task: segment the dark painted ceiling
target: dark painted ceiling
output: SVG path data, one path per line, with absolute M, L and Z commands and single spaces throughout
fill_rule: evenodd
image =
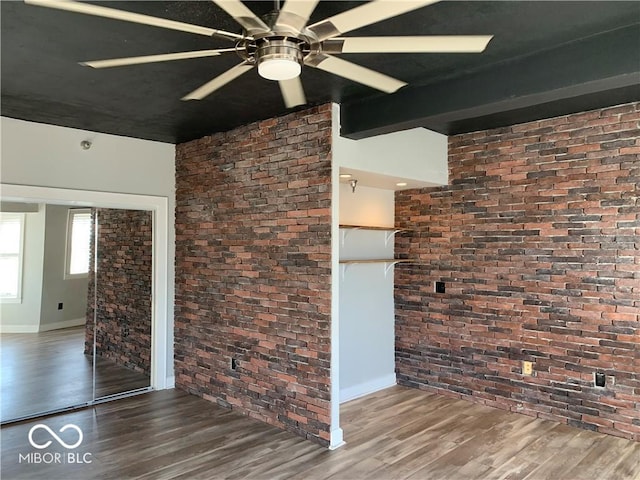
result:
M 605 1 L 526 2 L 445 1 L 345 34 L 349 36 L 405 35 L 495 35 L 483 54 L 348 54 L 341 57 L 410 83 L 391 96 L 322 71 L 305 67 L 301 77 L 309 105 L 335 101 L 343 104 L 343 132 L 354 138 L 422 125 L 447 134 L 493 127 L 640 99 L 640 2 Z M 27 5 L 19 1 L 1 1 L 1 114 L 14 118 L 173 143 L 188 140 L 287 112 L 276 83 L 261 79 L 254 69 L 201 101 L 181 102 L 181 97 L 239 62 L 234 53 L 223 56 L 96 70 L 78 65 L 79 61 L 229 47 L 231 42 L 170 30 Z M 116 1 L 97 4 L 239 33 L 241 28 L 211 1 Z M 362 2 L 322 1 L 311 18 L 311 23 L 354 7 Z M 272 1 L 244 2 L 259 15 L 273 9 Z

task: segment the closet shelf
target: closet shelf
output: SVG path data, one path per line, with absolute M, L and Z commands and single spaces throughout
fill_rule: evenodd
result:
M 401 232 L 408 230 L 400 228 L 394 227 L 384 227 L 370 226 L 358 225 L 340 224 L 338 228 L 345 229 L 352 229 L 350 230 L 356 229 L 365 230 L 384 231 Z
M 374 226 L 354 225 L 340 224 L 339 227 L 342 231 L 342 245 L 344 245 L 347 233 L 351 230 L 356 230 L 379 231 L 386 232 L 385 239 L 385 247 L 387 246 L 390 239 L 397 233 L 409 231 L 409 230 L 400 228 L 392 227 L 378 227 Z
M 360 259 L 350 260 L 340 260 L 339 263 L 342 264 L 354 264 L 387 263 L 416 263 L 412 260 L 408 259 Z
M 344 278 L 347 268 L 352 265 L 365 264 L 387 264 L 384 271 L 385 277 L 393 266 L 400 263 L 420 263 L 416 261 L 409 259 L 362 259 L 356 260 L 354 259 L 350 260 L 344 259 L 346 260 L 339 260 L 339 263 L 342 267 L 342 276 L 344 280 Z

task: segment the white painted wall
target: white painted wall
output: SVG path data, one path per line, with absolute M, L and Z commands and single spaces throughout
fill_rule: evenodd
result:
M 393 266 L 387 271 L 387 264 L 341 264 L 339 282 L 340 388 L 340 401 L 344 402 L 389 386 L 396 384 L 395 369 L 394 301 L 393 294 Z M 394 191 L 360 186 L 353 193 L 350 186 L 341 183 L 339 191 L 339 220 L 341 225 L 360 225 L 390 227 L 394 225 Z M 373 259 L 394 258 L 393 236 L 387 241 L 388 232 L 362 229 L 340 229 L 339 259 Z
M 422 186 L 446 185 L 448 181 L 447 136 L 422 128 L 418 128 L 357 140 L 348 139 L 340 136 L 340 112 L 338 104 L 334 104 L 332 113 L 333 129 L 332 153 L 334 160 L 340 168 L 368 173 L 373 182 L 375 175 L 392 178 L 394 182 L 398 180 L 416 180 Z
M 5 202 L 0 200 L 0 212 L 14 212 L 18 213 L 35 212 L 39 211 L 39 205 L 35 203 L 8 202 Z
M 0 171 L 3 183 L 48 187 L 165 196 L 174 199 L 175 179 L 175 146 L 168 144 L 36 123 L 1 117 L 0 132 L 2 138 Z M 90 140 L 93 146 L 88 150 L 83 150 L 79 143 L 84 140 Z
M 45 331 L 79 325 L 84 325 L 86 318 L 87 302 L 88 278 L 64 279 L 65 264 L 68 206 L 46 205 L 46 220 L 44 252 L 42 298 L 40 324 L 40 331 Z M 58 303 L 63 303 L 63 309 L 58 309 Z
M 383 262 L 374 264 L 340 264 L 339 312 L 340 318 L 340 402 L 347 401 L 396 384 L 395 367 L 395 344 L 394 327 L 393 268 Z M 390 241 L 385 245 L 386 232 L 361 230 L 341 230 L 341 259 L 368 259 L 393 258 L 394 241 Z
M 45 234 L 45 208 L 42 204 L 37 213 L 25 213 L 23 257 L 22 298 L 21 303 L 0 303 L 0 330 L 4 333 L 29 333 L 38 332 L 40 319 L 43 275 L 42 271 Z
M 349 225 L 360 225 L 384 227 L 389 227 L 394 226 L 395 214 L 394 191 L 363 186 L 357 186 L 354 193 L 348 184 L 341 182 L 339 189 L 339 206 L 340 224 Z
M 29 122 L 2 117 L 0 121 L 1 146 L 0 167 L 0 180 L 5 184 L 10 184 L 98 192 L 105 192 L 162 197 L 167 199 L 168 208 L 161 208 L 167 218 L 157 219 L 156 224 L 167 230 L 168 238 L 167 248 L 162 253 L 167 269 L 168 286 L 159 300 L 164 303 L 168 314 L 167 331 L 162 333 L 167 365 L 173 370 L 173 319 L 175 236 L 174 222 L 175 202 L 175 145 Z M 84 140 L 92 141 L 92 148 L 83 151 L 79 144 Z M 171 379 L 163 380 L 159 384 L 172 383 Z

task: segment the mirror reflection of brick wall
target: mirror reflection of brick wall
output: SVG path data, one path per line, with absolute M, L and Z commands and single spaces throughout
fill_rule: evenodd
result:
M 151 353 L 151 304 L 152 270 L 152 212 L 142 211 L 111 209 L 93 209 L 93 216 L 98 215 L 97 264 L 97 275 L 94 275 L 94 238 L 92 244 L 85 342 L 85 354 L 91 355 L 93 348 L 94 326 L 94 295 L 97 300 L 96 323 L 95 333 L 96 339 L 96 354 L 117 364 L 147 375 L 150 375 Z

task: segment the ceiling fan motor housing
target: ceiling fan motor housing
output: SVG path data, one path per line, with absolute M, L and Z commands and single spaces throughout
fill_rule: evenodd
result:
M 263 38 L 257 41 L 255 56 L 259 73 L 262 77 L 273 80 L 284 80 L 296 77 L 300 74 L 301 68 L 303 61 L 303 56 L 299 41 L 295 41 L 287 38 Z

